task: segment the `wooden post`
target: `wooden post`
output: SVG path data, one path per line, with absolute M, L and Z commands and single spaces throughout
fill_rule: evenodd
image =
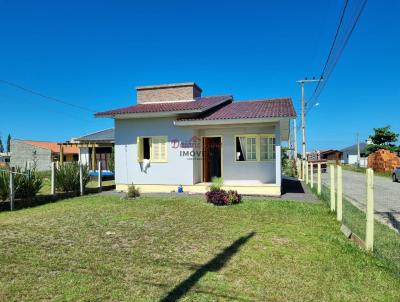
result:
M 92 162 L 92 171 L 95 171 L 96 169 L 96 150 L 95 150 L 96 148 L 94 144 L 92 146 L 92 153 L 91 155 L 92 159 L 91 164 Z
M 306 184 L 310 183 L 309 182 L 309 165 L 307 160 L 305 163 L 305 174 L 306 174 L 305 176 Z
M 374 235 L 374 192 L 373 188 L 374 184 L 374 172 L 371 168 L 367 168 L 367 198 L 366 221 L 366 236 L 365 240 L 366 248 L 369 252 L 373 250 Z
M 310 178 L 311 190 L 314 186 L 314 170 L 313 172 L 314 164 L 312 163 L 310 163 Z
M 101 165 L 101 161 L 99 161 L 98 164 L 98 189 L 100 193 L 102 190 L 102 177 L 101 172 L 102 168 Z
M 14 210 L 15 194 L 15 186 L 14 181 L 15 173 L 15 169 L 13 166 L 10 171 L 10 180 L 9 187 L 10 193 L 9 191 L 10 205 L 10 210 L 12 211 Z
M 51 167 L 51 194 L 54 195 L 56 194 L 56 185 L 55 181 L 56 167 L 56 163 L 54 162 L 52 162 Z
M 343 185 L 342 172 L 342 168 L 339 164 L 337 167 L 337 221 L 342 221 L 342 210 L 343 192 Z
M 330 199 L 331 211 L 335 211 L 336 207 L 335 202 L 335 165 L 331 164 L 330 167 Z
M 64 152 L 63 145 L 60 145 L 60 164 L 63 165 L 64 159 Z
M 81 163 L 79 163 L 79 168 L 80 184 L 80 195 L 83 196 L 84 194 L 83 178 L 83 167 Z
M 318 163 L 317 168 L 317 194 L 320 195 L 321 195 L 322 189 L 321 172 L 321 163 Z

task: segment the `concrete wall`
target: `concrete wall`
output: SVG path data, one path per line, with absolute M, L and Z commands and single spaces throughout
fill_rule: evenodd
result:
M 243 126 L 239 127 L 235 126 L 221 126 L 221 128 L 215 128 L 203 129 L 199 131 L 201 136 L 223 135 L 223 143 L 222 150 L 223 154 L 222 158 L 223 162 L 222 175 L 226 184 L 232 183 L 241 184 L 241 183 L 246 184 L 271 183 L 272 184 L 276 183 L 276 175 L 278 170 L 276 169 L 275 160 L 267 161 L 259 161 L 255 162 L 247 161 L 241 162 L 235 161 L 235 135 L 246 134 L 275 134 L 277 138 L 275 143 L 280 146 L 279 134 L 279 127 L 275 127 L 275 124 L 262 124 L 254 126 Z M 201 162 L 199 165 L 201 170 Z
M 28 144 L 14 140 L 11 140 L 10 148 L 12 154 L 10 164 L 11 167 L 19 167 L 23 168 L 27 165 L 33 167 L 35 160 L 36 164 L 36 169 L 39 171 L 45 171 L 50 170 L 51 164 L 51 151 L 46 149 L 41 148 Z
M 193 136 L 193 130 L 189 128 L 177 127 L 173 124 L 174 118 L 156 118 L 152 119 L 137 119 L 115 120 L 115 175 L 117 184 L 180 184 L 184 185 L 193 184 L 194 173 L 193 170 L 193 160 L 186 158 L 181 155 L 182 148 L 175 148 L 171 141 L 175 139 L 182 141 L 190 141 Z M 141 166 L 137 159 L 137 136 L 168 136 L 168 162 L 164 163 L 152 163 L 146 172 L 143 172 Z M 194 148 L 186 148 L 187 151 L 192 151 Z

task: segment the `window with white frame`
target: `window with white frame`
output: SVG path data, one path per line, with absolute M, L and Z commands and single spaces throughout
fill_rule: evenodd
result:
M 276 156 L 275 153 L 275 145 L 276 147 L 275 137 L 271 135 L 269 136 L 265 135 L 261 135 L 260 138 L 260 160 L 264 161 L 267 160 L 274 160 Z
M 137 157 L 139 162 L 142 162 L 144 160 L 149 160 L 152 162 L 167 162 L 167 144 L 168 140 L 166 136 L 153 136 L 149 137 L 137 137 Z
M 236 161 L 257 161 L 257 136 L 253 136 L 245 135 L 243 136 L 237 136 L 236 139 Z

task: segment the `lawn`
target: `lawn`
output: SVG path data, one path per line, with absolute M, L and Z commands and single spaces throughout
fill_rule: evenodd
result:
M 386 267 L 386 263 L 360 250 L 343 236 L 334 218 L 323 204 L 309 204 L 297 202 L 253 200 L 247 199 L 240 205 L 228 207 L 217 207 L 207 204 L 199 197 L 144 197 L 134 201 L 121 200 L 117 197 L 101 196 L 85 196 L 20 211 L 0 213 L 0 301 L 41 301 L 45 300 L 68 301 L 174 301 L 178 299 L 184 301 L 400 301 L 400 277 Z

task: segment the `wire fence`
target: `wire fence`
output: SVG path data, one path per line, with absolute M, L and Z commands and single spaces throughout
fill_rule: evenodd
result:
M 325 173 L 318 164 L 306 163 L 305 168 L 304 180 L 309 187 L 336 216 L 338 221 L 342 224 L 342 229 L 346 235 L 366 249 L 372 251 L 374 255 L 382 260 L 390 270 L 400 275 L 400 183 L 393 183 L 389 177 L 374 176 L 372 170 L 360 172 L 346 171 L 339 165 L 330 165 Z

